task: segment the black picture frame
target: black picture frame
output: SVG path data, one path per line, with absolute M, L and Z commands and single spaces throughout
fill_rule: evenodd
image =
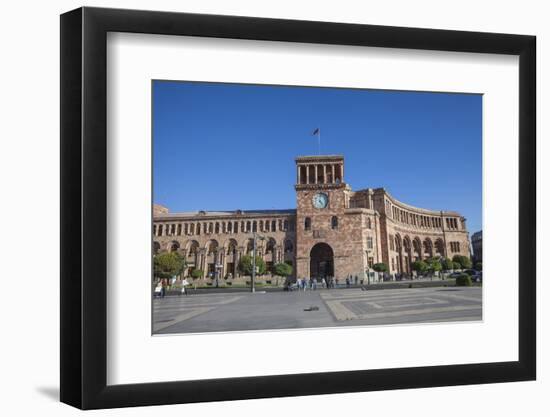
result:
M 82 409 L 91 409 L 337 393 L 534 380 L 536 376 L 536 118 L 536 38 L 531 36 L 288 20 L 163 12 L 94 8 L 85 7 L 63 14 L 61 20 L 61 302 L 60 310 L 61 324 L 61 401 Z M 106 52 L 107 32 L 120 32 L 328 44 L 517 55 L 519 59 L 519 262 L 521 266 L 519 286 L 519 361 L 506 362 L 264 376 L 108 386 L 106 382 L 107 368 L 107 278 L 107 121 L 106 98 L 107 89 Z

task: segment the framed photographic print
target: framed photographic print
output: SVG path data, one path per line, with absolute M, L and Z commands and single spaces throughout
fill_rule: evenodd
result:
M 61 401 L 85 409 L 196 402 L 532 380 L 536 376 L 535 38 L 531 36 L 146 11 L 83 8 L 61 15 Z

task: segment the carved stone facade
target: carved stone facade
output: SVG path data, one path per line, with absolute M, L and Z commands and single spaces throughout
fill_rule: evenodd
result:
M 363 280 L 374 264 L 384 262 L 392 274 L 412 275 L 411 264 L 416 260 L 437 256 L 471 255 L 465 217 L 454 211 L 436 211 L 417 208 L 400 202 L 382 188 L 353 191 L 344 179 L 344 157 L 337 155 L 296 157 L 297 179 L 295 186 L 297 205 L 295 210 L 210 211 L 171 213 L 163 206 L 153 205 L 153 252 L 178 251 L 186 258 L 188 266 L 183 275 L 189 275 L 193 269 L 201 269 L 206 275 L 202 280 L 210 285 L 217 277 L 219 286 L 249 280 L 239 274 L 237 266 L 241 256 L 252 253 L 254 234 L 257 238 L 257 254 L 265 260 L 270 271 L 276 263 L 287 262 L 293 266 L 294 276 L 315 278 L 334 277 L 343 280 L 349 276 Z M 259 278 L 270 282 L 276 278 L 270 275 Z

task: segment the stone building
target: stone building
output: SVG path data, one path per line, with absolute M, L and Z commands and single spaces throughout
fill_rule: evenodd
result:
M 478 231 L 478 232 L 473 233 L 471 239 L 472 242 L 473 258 L 476 263 L 478 262 L 482 262 L 482 231 Z
M 205 270 L 205 282 L 210 285 L 216 277 L 220 285 L 230 285 L 234 282 L 243 282 L 249 278 L 240 275 L 237 267 L 240 257 L 252 253 L 254 235 L 257 243 L 257 255 L 263 257 L 269 272 L 277 262 L 286 262 L 293 266 L 294 276 L 320 279 L 328 276 L 343 279 L 350 275 L 363 281 L 375 263 L 385 263 L 392 275 L 412 276 L 411 265 L 413 261 L 436 256 L 452 257 L 457 254 L 469 256 L 470 250 L 466 219 L 455 211 L 436 211 L 413 207 L 397 200 L 383 188 L 371 188 L 355 191 L 345 181 L 343 155 L 320 155 L 296 157 L 296 209 L 282 210 L 247 210 L 170 213 L 166 208 L 155 204 L 153 208 L 153 252 L 178 251 L 186 258 L 188 266 L 184 274 L 189 275 L 193 269 Z M 270 282 L 276 278 L 270 275 L 259 278 Z

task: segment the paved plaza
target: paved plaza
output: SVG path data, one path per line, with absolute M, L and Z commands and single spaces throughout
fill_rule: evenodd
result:
M 173 296 L 153 300 L 153 334 L 219 332 L 253 330 L 311 328 L 362 325 L 382 325 L 406 323 L 427 323 L 457 321 L 478 321 L 482 319 L 482 289 L 478 287 L 438 287 L 373 290 L 363 291 L 359 288 L 330 290 L 254 293 L 240 292 Z

